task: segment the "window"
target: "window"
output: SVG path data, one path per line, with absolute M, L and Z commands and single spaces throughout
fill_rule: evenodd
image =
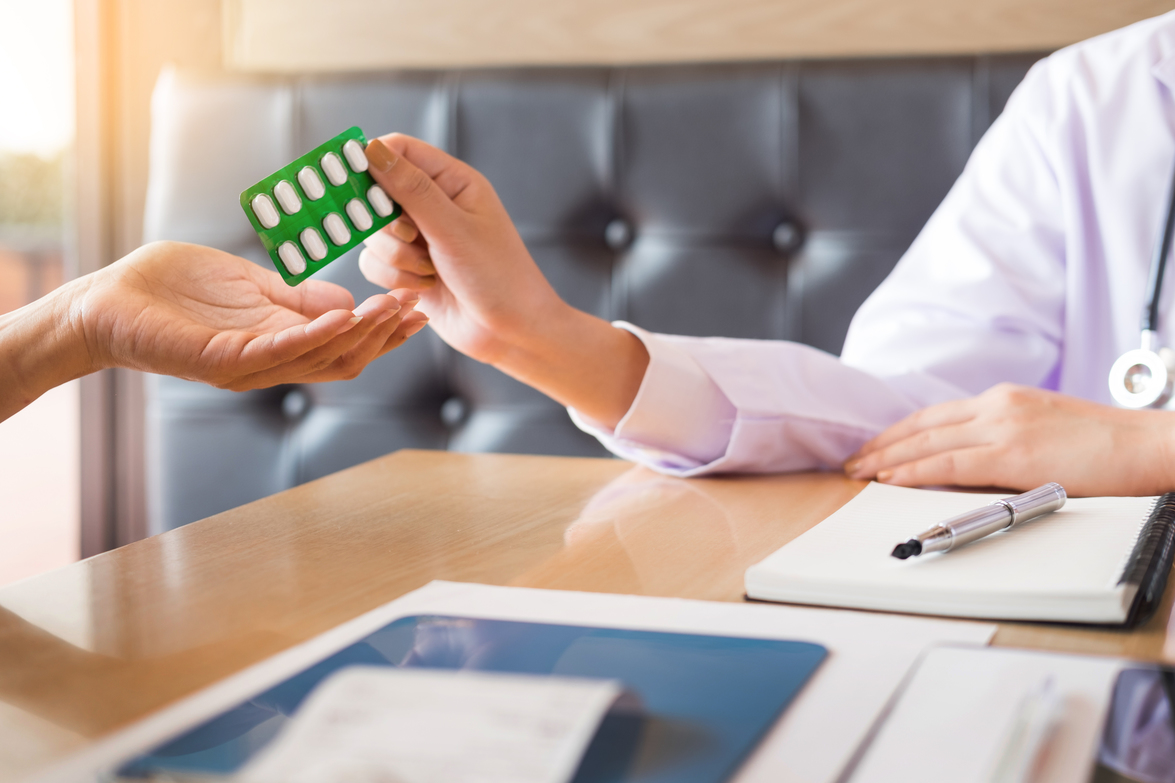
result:
M 67 277 L 66 240 L 69 223 L 66 192 L 74 128 L 74 72 L 72 3 L 68 0 L 0 0 L 0 147 L 0 314 L 17 309 L 61 286 Z M 77 382 L 52 391 L 0 425 L 0 536 L 0 585 L 77 560 L 79 552 L 79 405 Z

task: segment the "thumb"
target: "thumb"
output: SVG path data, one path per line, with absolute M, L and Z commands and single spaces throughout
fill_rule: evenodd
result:
M 435 155 L 426 156 L 421 162 L 434 164 L 428 168 L 440 168 L 437 172 L 426 171 L 408 159 L 408 154 L 398 154 L 381 139 L 377 138 L 369 143 L 366 150 L 371 175 L 393 200 L 399 203 L 421 229 L 427 233 L 430 228 L 451 225 L 458 216 L 459 209 L 434 178 L 453 173 L 453 167 L 445 164 L 450 161 L 454 164 L 460 163 L 439 150 L 429 147 Z M 398 140 L 407 140 L 425 146 L 423 142 L 399 136 Z M 434 160 L 435 156 L 442 156 L 449 161 Z

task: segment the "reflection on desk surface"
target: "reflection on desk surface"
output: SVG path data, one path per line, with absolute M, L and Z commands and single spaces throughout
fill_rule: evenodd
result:
M 723 600 L 742 597 L 744 570 L 811 526 L 813 504 L 832 511 L 855 494 L 857 486 L 846 486 L 843 478 L 831 475 L 807 476 L 814 493 L 786 495 L 788 484 L 795 482 L 796 476 L 744 477 L 685 479 L 667 477 L 642 467 L 634 467 L 606 485 L 590 499 L 564 533 L 565 549 L 513 581 L 513 585 Z

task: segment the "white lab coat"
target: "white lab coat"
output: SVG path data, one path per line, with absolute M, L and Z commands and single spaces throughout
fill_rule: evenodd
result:
M 656 335 L 619 322 L 643 340 L 652 359 L 632 407 L 612 432 L 571 411 L 573 419 L 615 453 L 675 476 L 723 471 L 770 472 L 835 467 L 871 437 L 920 407 L 975 394 L 1003 381 L 1047 388 L 1109 405 L 1108 371 L 1119 354 L 1138 346 L 1148 267 L 1165 212 L 1175 156 L 1175 11 L 1064 49 L 1035 65 L 976 148 L 962 175 L 897 266 L 855 315 L 840 358 L 795 343 Z M 1163 307 L 1159 329 L 1163 345 L 1175 347 L 1175 313 Z

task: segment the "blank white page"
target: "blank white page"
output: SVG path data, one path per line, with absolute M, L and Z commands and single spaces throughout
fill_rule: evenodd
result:
M 570 780 L 603 715 L 623 693 L 616 681 L 448 670 L 348 667 L 318 686 L 276 740 L 238 774 L 239 783 L 480 783 L 565 783 Z
M 836 604 L 919 612 L 905 601 L 922 600 L 949 614 L 951 602 L 966 599 L 1000 604 L 1053 597 L 1068 600 L 1103 597 L 1117 593 L 1116 584 L 1156 498 L 1148 497 L 1083 498 L 1068 500 L 1062 510 L 953 550 L 902 560 L 890 556 L 894 546 L 941 521 L 1007 496 L 912 489 L 872 483 L 855 498 L 824 521 L 747 571 L 747 585 L 750 596 L 803 601 L 805 593 L 859 596 L 867 600 Z M 778 595 L 779 589 L 787 589 L 789 597 Z M 884 603 L 898 598 L 900 605 Z

